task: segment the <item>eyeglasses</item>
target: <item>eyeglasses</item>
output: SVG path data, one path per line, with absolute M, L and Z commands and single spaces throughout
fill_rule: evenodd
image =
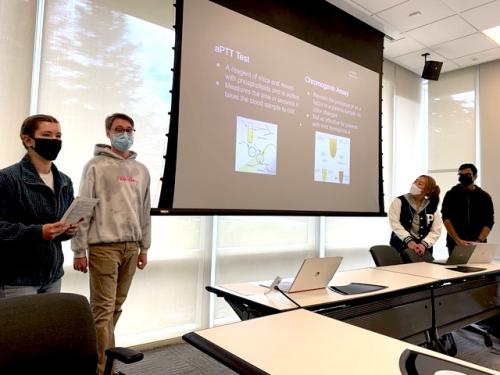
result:
M 117 134 L 122 134 L 126 132 L 129 135 L 133 135 L 136 130 L 133 128 L 128 128 L 126 129 L 119 127 L 112 130 L 111 131 L 112 133 Z
M 473 174 L 469 173 L 460 173 L 460 172 L 456 174 L 459 176 L 464 176 L 473 177 Z

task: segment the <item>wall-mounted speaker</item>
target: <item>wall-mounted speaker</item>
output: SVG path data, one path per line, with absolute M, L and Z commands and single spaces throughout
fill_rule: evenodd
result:
M 430 61 L 425 61 L 424 69 L 423 70 L 422 75 L 421 77 L 425 79 L 438 81 L 443 62 L 428 60 Z

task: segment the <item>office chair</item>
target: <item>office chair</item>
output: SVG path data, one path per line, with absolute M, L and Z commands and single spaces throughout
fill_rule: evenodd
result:
M 434 258 L 431 253 L 427 250 L 425 252 L 423 256 L 421 256 L 417 254 L 413 251 L 407 248 L 408 249 L 405 249 L 401 255 L 402 259 L 403 259 L 404 263 L 428 262 L 433 262 Z
M 474 323 L 467 326 L 463 327 L 464 330 L 480 335 L 483 339 L 484 345 L 487 347 L 491 347 L 493 346 L 493 342 L 490 334 L 487 329 L 483 329 L 481 326 L 482 321 L 478 323 Z
M 377 267 L 382 266 L 387 266 L 392 265 L 403 264 L 403 260 L 397 250 L 391 246 L 387 245 L 374 245 L 369 250 L 374 261 Z
M 88 301 L 84 296 L 66 293 L 44 294 L 14 297 L 0 300 L 0 374 L 48 374 L 95 375 L 97 368 L 97 348 L 94 322 Z M 114 348 L 106 351 L 107 358 L 105 375 L 111 374 L 114 359 L 126 363 L 137 362 L 143 358 L 143 354 L 134 350 L 126 348 Z

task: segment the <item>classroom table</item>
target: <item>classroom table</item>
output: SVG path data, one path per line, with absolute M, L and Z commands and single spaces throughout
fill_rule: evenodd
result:
M 427 263 L 412 263 L 410 264 L 381 267 L 379 269 L 391 272 L 413 275 L 418 275 L 435 279 L 431 286 L 433 304 L 435 336 L 439 336 L 470 324 L 500 314 L 500 264 L 467 264 L 467 266 L 481 268 L 485 270 L 480 272 L 462 273 L 454 270 L 455 266 L 449 266 Z
M 295 310 L 221 326 L 184 335 L 183 339 L 240 374 L 285 374 L 289 375 L 300 374 L 407 374 L 407 366 L 416 366 L 420 372 L 408 372 L 412 374 L 434 374 L 438 370 L 452 370 L 471 375 L 488 374 L 499 374 L 498 372 L 472 364 L 361 328 L 303 309 Z
M 341 285 L 353 282 L 383 285 L 388 287 L 375 292 L 351 295 L 342 295 L 327 289 L 321 289 L 287 294 L 295 303 L 291 301 L 277 291 L 272 291 L 266 294 L 267 288 L 260 286 L 258 282 L 234 284 L 229 284 L 206 288 L 226 300 L 242 320 L 278 313 L 300 307 L 380 333 L 416 344 L 433 341 L 442 334 L 455 329 L 497 314 L 500 310 L 500 294 L 498 286 L 500 279 L 500 264 L 488 264 L 472 265 L 485 269 L 479 272 L 463 273 L 452 270 L 446 266 L 422 262 L 390 266 L 354 270 L 336 273 L 330 285 Z

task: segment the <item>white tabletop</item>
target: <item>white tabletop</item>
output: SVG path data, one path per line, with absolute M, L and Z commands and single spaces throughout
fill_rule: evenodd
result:
M 321 289 L 292 293 L 287 295 L 303 307 L 333 302 L 341 302 L 372 295 L 381 294 L 413 287 L 421 286 L 429 284 L 435 281 L 429 278 L 397 272 L 390 272 L 381 270 L 374 268 L 365 268 L 363 269 L 353 270 L 336 273 L 329 285 L 337 286 L 344 285 L 352 282 L 373 284 L 387 286 L 387 288 L 373 292 L 351 295 L 343 295 L 327 289 Z M 251 301 L 280 310 L 285 310 L 292 309 L 297 307 L 279 292 L 274 291 L 264 294 L 268 289 L 260 286 L 258 282 L 253 283 L 226 284 L 215 288 L 230 294 L 242 297 Z
M 500 264 L 467 264 L 466 266 L 482 268 L 486 270 L 482 271 L 466 273 L 450 270 L 456 266 L 449 265 L 444 265 L 422 262 L 412 263 L 398 265 L 379 267 L 376 269 L 381 270 L 410 275 L 416 275 L 437 280 L 443 280 L 443 281 L 463 278 L 500 271 Z
M 500 373 L 484 368 L 416 346 L 301 309 L 292 311 L 195 332 L 200 336 L 262 370 L 273 375 L 280 374 L 399 374 L 399 358 L 404 349 L 411 349 L 493 374 Z

